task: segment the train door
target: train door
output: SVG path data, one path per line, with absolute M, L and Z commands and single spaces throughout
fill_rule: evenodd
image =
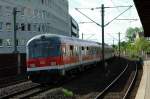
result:
M 63 65 L 66 64 L 66 55 L 67 57 L 66 49 L 66 45 L 64 43 L 62 46 L 61 44 L 62 56 Z
M 79 46 L 79 63 L 82 64 L 82 46 Z
M 66 65 L 68 62 L 67 58 L 68 60 L 67 55 L 67 45 L 66 44 L 62 44 L 61 47 L 61 51 L 62 55 L 61 53 L 62 61 L 62 68 L 63 68 L 61 72 L 62 75 L 65 75 Z

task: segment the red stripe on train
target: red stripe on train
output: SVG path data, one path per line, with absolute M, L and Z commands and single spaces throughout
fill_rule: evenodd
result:
M 53 57 L 43 58 L 29 59 L 27 60 L 27 64 L 28 68 L 33 67 L 38 67 L 51 66 L 62 65 L 66 64 L 79 63 L 80 59 L 79 61 L 79 56 L 56 56 L 58 57 Z M 100 55 L 94 55 L 96 56 L 89 55 L 86 55 L 82 56 L 82 61 L 92 60 L 99 59 L 100 59 Z
M 35 58 L 29 59 L 27 60 L 27 64 L 28 68 L 33 67 L 40 67 L 49 66 L 62 65 L 62 60 L 63 62 L 62 57 L 63 56 L 57 56 L 55 57 L 40 58 Z

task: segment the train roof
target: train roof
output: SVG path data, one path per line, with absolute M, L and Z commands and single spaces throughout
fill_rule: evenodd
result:
M 54 34 L 41 34 L 36 36 L 35 36 L 30 39 L 27 43 L 27 47 L 29 43 L 36 40 L 44 39 L 48 40 L 52 40 L 56 43 L 66 43 L 66 42 L 70 44 L 74 43 L 73 44 L 88 46 L 90 45 L 91 46 L 101 46 L 101 43 L 96 42 L 92 41 L 84 40 L 73 37 L 66 36 Z M 108 45 L 105 45 L 106 48 L 107 46 L 110 47 Z

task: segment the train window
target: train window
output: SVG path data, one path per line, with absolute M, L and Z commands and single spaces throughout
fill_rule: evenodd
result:
M 73 50 L 74 48 L 72 44 L 70 47 L 70 56 L 73 56 Z
M 89 47 L 87 47 L 87 50 L 89 50 Z
M 73 46 L 71 44 L 70 49 L 71 50 L 73 50 Z
M 70 56 L 70 49 L 69 51 L 70 48 L 67 44 L 66 47 L 66 56 Z
M 74 53 L 77 57 L 78 53 L 79 55 L 78 50 L 78 46 L 74 46 Z
M 82 50 L 84 50 L 84 47 L 82 45 Z
M 66 55 L 66 50 L 65 46 L 66 45 L 62 46 L 62 54 L 65 55 Z
M 60 45 L 52 44 L 48 44 L 50 43 L 42 41 L 40 42 L 34 42 L 34 44 L 30 45 L 29 46 L 29 57 L 34 58 L 46 57 L 55 56 L 59 56 L 61 53 L 60 49 Z

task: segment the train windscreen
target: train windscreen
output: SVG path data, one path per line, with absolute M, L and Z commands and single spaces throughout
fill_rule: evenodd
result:
M 44 58 L 52 56 L 59 56 L 60 54 L 60 46 L 57 44 L 52 43 L 52 44 L 47 41 L 37 41 L 28 46 L 28 52 L 29 50 L 28 55 L 29 53 L 28 57 L 33 58 Z

